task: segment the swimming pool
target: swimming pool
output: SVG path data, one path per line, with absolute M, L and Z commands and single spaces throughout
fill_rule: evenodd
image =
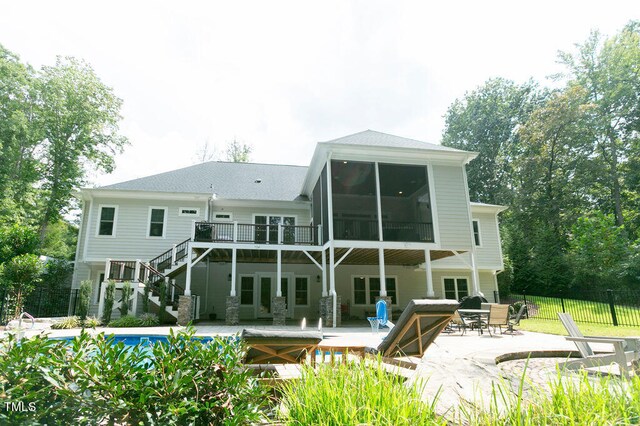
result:
M 113 345 L 121 342 L 126 346 L 133 346 L 141 344 L 144 345 L 151 345 L 159 342 L 164 343 L 168 342 L 167 335 L 105 335 L 106 338 L 113 338 Z M 193 336 L 191 340 L 196 340 L 206 344 L 214 339 L 212 337 L 204 336 Z M 52 340 L 57 340 L 71 342 L 76 336 L 71 337 L 53 337 Z

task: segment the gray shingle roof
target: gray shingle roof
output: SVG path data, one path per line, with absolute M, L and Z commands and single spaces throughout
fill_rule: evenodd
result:
M 333 140 L 322 142 L 324 144 L 347 145 L 357 145 L 379 147 L 405 148 L 457 152 L 465 152 L 460 150 L 443 146 L 397 136 L 371 130 L 360 132 Z
M 308 167 L 284 165 L 220 162 L 212 161 L 188 167 L 98 188 L 108 190 L 128 190 L 158 192 L 197 193 L 210 194 L 214 191 L 220 199 L 288 201 L 307 199 L 299 195 Z M 257 184 L 256 180 L 262 181 Z

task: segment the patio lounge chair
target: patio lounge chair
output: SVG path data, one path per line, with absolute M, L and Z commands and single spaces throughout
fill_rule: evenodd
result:
M 460 315 L 460 313 L 456 310 L 452 318 L 452 324 L 456 326 L 458 330 L 462 331 L 462 335 L 464 335 L 466 331 L 466 329 L 471 327 L 466 323 L 466 322 L 464 318 Z
M 365 348 L 366 353 L 380 354 L 384 357 L 411 356 L 423 357 L 425 351 L 451 320 L 459 305 L 456 300 L 411 300 L 400 316 L 394 327 L 376 348 Z
M 315 355 L 317 347 L 323 337 L 321 332 L 311 331 L 257 330 L 259 329 L 244 329 L 241 335 L 241 339 L 249 347 L 245 359 L 245 363 L 250 364 L 277 364 L 300 363 L 310 356 L 312 365 L 315 361 Z
M 571 370 L 578 369 L 582 367 L 587 368 L 607 366 L 613 363 L 618 364 L 621 376 L 629 377 L 630 372 L 635 369 L 635 375 L 639 374 L 638 367 L 638 361 L 640 358 L 640 338 L 620 338 L 585 336 L 581 333 L 570 314 L 566 313 L 559 313 L 558 316 L 570 335 L 565 339 L 575 343 L 582 358 L 567 361 L 561 365 Z M 595 354 L 588 343 L 606 343 L 614 345 L 614 353 Z

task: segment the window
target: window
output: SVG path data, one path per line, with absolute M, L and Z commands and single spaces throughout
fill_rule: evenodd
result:
M 468 290 L 468 282 L 467 278 L 443 278 L 444 288 L 444 294 L 446 299 L 460 300 L 465 297 L 469 295 Z
M 117 211 L 117 206 L 101 206 L 100 212 L 100 216 L 98 230 L 98 235 L 103 236 L 115 236 L 115 226 Z
M 478 220 L 473 220 L 472 223 L 473 229 L 473 233 L 475 246 L 481 246 L 480 226 Z
M 231 221 L 232 219 L 232 213 L 222 212 L 215 212 L 214 211 L 213 216 L 214 221 Z
M 353 295 L 354 305 L 373 305 L 376 303 L 376 299 L 380 294 L 380 277 L 367 277 L 361 276 L 353 278 Z M 393 305 L 397 305 L 397 294 L 396 277 L 386 277 L 386 284 L 387 296 L 391 298 Z
M 304 306 L 308 305 L 308 277 L 295 277 L 295 306 Z
M 150 209 L 149 218 L 148 237 L 164 237 L 166 217 L 166 208 L 157 208 L 151 207 Z
M 240 305 L 253 305 L 254 296 L 254 280 L 253 276 L 242 276 L 240 281 Z
M 186 207 L 180 207 L 179 210 L 179 216 L 189 216 L 198 217 L 199 215 L 199 210 L 198 208 Z
M 255 235 L 254 237 L 256 242 L 265 242 L 276 243 L 278 240 L 278 225 L 283 224 L 283 232 L 282 241 L 285 243 L 295 243 L 295 225 L 296 219 L 292 216 L 266 215 L 254 215 L 254 225 L 264 225 L 255 227 Z

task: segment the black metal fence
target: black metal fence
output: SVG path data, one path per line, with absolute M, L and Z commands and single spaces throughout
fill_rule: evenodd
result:
M 579 298 L 554 297 L 523 294 L 512 294 L 507 298 L 503 298 L 502 303 L 512 303 L 516 301 L 524 301 L 527 306 L 527 314 L 529 318 L 552 320 L 558 320 L 558 313 L 570 313 L 576 322 L 620 326 L 640 327 L 640 291 L 616 290 L 604 290 L 600 291 L 583 292 Z
M 61 317 L 75 314 L 78 295 L 78 290 L 67 287 L 52 289 L 44 287 L 40 287 L 35 289 L 25 300 L 23 306 L 23 311 L 27 312 L 37 318 L 42 317 Z M 0 289 L 0 324 L 4 325 L 14 317 L 14 306 L 12 298 L 5 289 Z

